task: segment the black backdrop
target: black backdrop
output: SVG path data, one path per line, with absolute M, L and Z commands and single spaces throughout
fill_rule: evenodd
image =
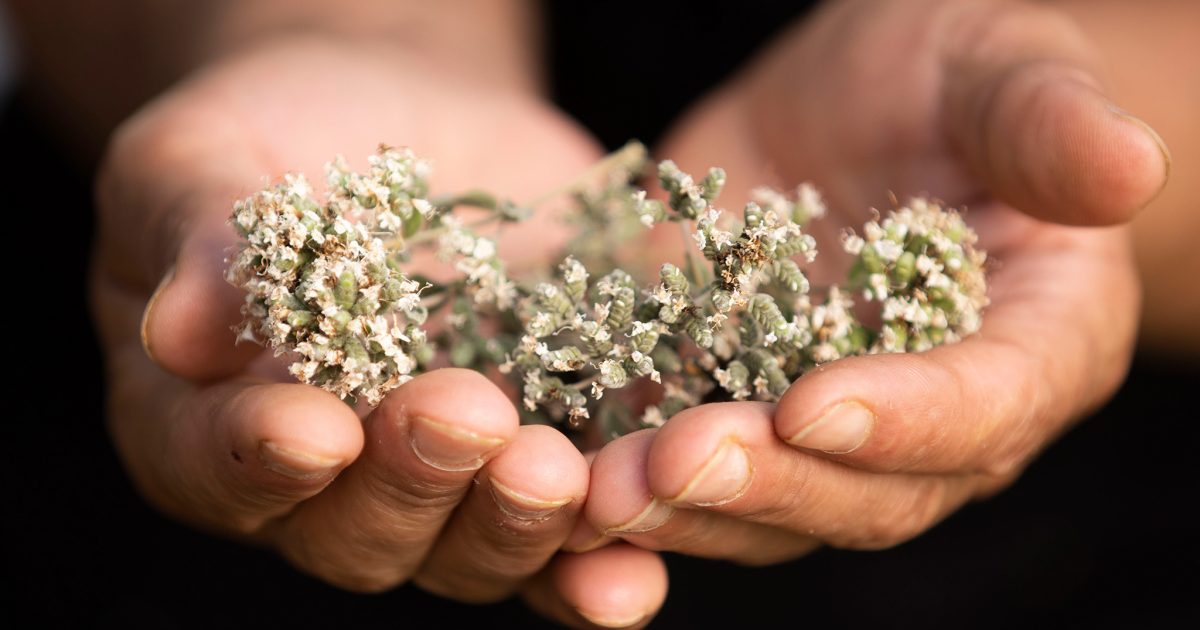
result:
M 493 627 L 546 626 L 515 601 L 483 608 L 454 605 L 406 587 L 378 597 L 342 593 L 293 572 L 274 556 L 195 533 L 150 511 L 130 489 L 103 430 L 101 363 L 86 311 L 84 273 L 90 240 L 89 175 L 63 186 L 61 173 L 73 171 L 19 98 L 0 114 L 0 145 L 7 165 L 0 171 L 5 213 L 18 234 L 52 239 L 54 256 L 30 260 L 12 239 L 8 240 L 5 356 L 9 368 L 0 452 L 0 549 L 6 586 L 0 592 L 0 626 L 27 627 L 26 614 L 39 626 L 112 622 L 139 627 L 457 627 L 478 622 Z M 858 553 L 825 550 L 793 563 L 757 570 L 669 556 L 672 585 L 667 605 L 653 627 L 790 626 L 965 628 L 1011 626 L 1162 626 L 1200 617 L 1195 575 L 1200 559 L 1188 510 L 1200 496 L 1195 468 L 1197 365 L 1140 355 L 1126 385 L 1111 403 L 1048 450 L 1014 487 L 993 500 L 968 507 L 918 540 L 884 552 Z M 611 147 L 633 136 L 652 142 L 680 109 L 738 65 L 802 6 L 743 2 L 721 11 L 703 11 L 684 2 L 647 2 L 547 3 L 555 98 Z M 640 91 L 645 97 L 625 107 L 609 98 L 615 89 Z

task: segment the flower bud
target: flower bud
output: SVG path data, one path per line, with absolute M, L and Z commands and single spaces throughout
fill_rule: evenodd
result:
M 662 265 L 660 272 L 660 277 L 665 287 L 672 293 L 682 294 L 687 292 L 689 288 L 689 283 L 687 279 L 680 269 L 673 264 L 667 263 Z
M 696 344 L 702 348 L 710 348 L 713 344 L 713 333 L 703 318 L 695 317 L 690 317 L 685 324 L 685 331 L 692 339 Z
M 628 376 L 626 371 L 618 361 L 609 359 L 602 362 L 599 367 L 599 375 L 598 380 L 603 386 L 614 389 L 624 387 L 628 382 Z
M 726 172 L 722 169 L 718 167 L 712 167 L 709 171 L 705 178 L 701 181 L 701 196 L 707 203 L 712 203 L 719 195 L 726 182 Z
M 358 291 L 358 286 L 356 278 L 352 271 L 346 270 L 339 275 L 334 288 L 334 298 L 337 305 L 344 309 L 348 309 L 352 307 L 356 299 Z

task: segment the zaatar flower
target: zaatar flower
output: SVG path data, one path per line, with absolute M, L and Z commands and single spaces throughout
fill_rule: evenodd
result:
M 628 182 L 645 167 L 644 149 L 627 147 L 601 164 L 612 169 L 600 191 L 571 188 L 587 230 L 605 229 L 619 235 L 665 223 L 679 223 L 685 236 L 686 264 L 662 263 L 655 279 L 641 278 L 579 249 L 566 251 L 553 271 L 526 283 L 509 277 L 495 240 L 478 232 L 480 223 L 518 221 L 528 215 L 525 206 L 475 190 L 455 197 L 427 197 L 428 164 L 408 151 L 381 147 L 365 172 L 354 172 L 340 156 L 327 166 L 328 198 L 318 202 L 304 177 L 297 175 L 234 204 L 231 222 L 245 240 L 230 262 L 227 279 L 248 292 L 238 337 L 263 343 L 291 359 L 290 372 L 300 381 L 318 385 L 351 402 L 361 398 L 371 405 L 433 361 L 435 346 L 446 347 L 451 364 L 501 372 L 516 382 L 527 417 L 563 421 L 574 428 L 590 418 L 626 418 L 620 431 L 661 424 L 678 411 L 713 398 L 775 400 L 807 369 L 847 356 L 883 352 L 919 351 L 957 340 L 977 330 L 987 303 L 983 253 L 974 248 L 976 237 L 958 213 L 918 198 L 843 236 L 842 249 L 855 258 L 847 284 L 813 291 L 804 269 L 817 258 L 817 243 L 804 226 L 826 214 L 825 204 L 816 188 L 803 183 L 790 195 L 766 188 L 754 189 L 738 220 L 715 205 L 727 175 L 716 167 L 698 181 L 667 160 L 656 171 L 668 202 L 657 201 Z M 433 248 L 458 274 L 435 284 L 408 272 L 407 261 L 421 247 Z M 642 383 L 658 389 L 662 399 L 634 416 L 610 392 Z M 855 298 L 879 307 L 881 326 L 870 330 L 855 317 Z M 453 213 L 459 204 L 491 212 L 485 219 L 468 225 Z M 432 339 L 424 327 L 431 320 L 445 325 Z

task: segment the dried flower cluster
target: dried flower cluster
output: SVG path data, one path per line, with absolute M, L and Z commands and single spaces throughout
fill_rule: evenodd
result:
M 300 380 L 322 386 L 350 402 L 362 396 L 371 406 L 418 370 L 433 365 L 436 348 L 444 348 L 450 364 L 484 370 L 497 367 L 520 385 L 525 416 L 568 421 L 573 426 L 597 415 L 608 435 L 659 424 L 681 409 L 715 399 L 777 399 L 797 377 L 814 366 L 850 355 L 924 350 L 976 331 L 987 303 L 983 253 L 974 248 L 975 235 L 958 214 L 926 199 L 915 199 L 843 238 L 842 248 L 855 258 L 846 285 L 814 291 L 803 269 L 817 256 L 817 242 L 803 228 L 827 211 L 817 190 L 805 183 L 792 196 L 760 187 L 736 219 L 715 205 L 726 175 L 716 167 L 698 181 L 666 160 L 656 174 L 668 200 L 657 201 L 630 184 L 646 167 L 645 150 L 633 143 L 601 164 L 606 179 L 597 191 L 575 185 L 576 221 L 591 238 L 573 241 L 551 278 L 532 282 L 510 278 L 493 240 L 476 232 L 482 223 L 522 220 L 531 210 L 478 192 L 442 199 L 426 198 L 427 165 L 408 152 L 382 147 L 365 174 L 351 172 L 340 159 L 328 166 L 328 200 L 319 204 L 302 177 L 294 176 L 235 205 L 233 222 L 246 241 L 229 268 L 229 281 L 248 290 L 241 335 L 293 355 L 292 373 Z M 678 223 L 693 247 L 682 266 L 662 263 L 656 280 L 646 282 L 616 265 L 615 258 L 595 243 L 666 223 Z M 428 244 L 458 271 L 457 279 L 433 284 L 405 270 L 412 252 Z M 658 385 L 658 401 L 634 417 L 627 403 L 604 393 L 647 381 Z M 880 325 L 868 327 L 855 314 L 854 296 L 878 305 Z M 467 226 L 453 212 L 463 204 L 487 210 L 486 219 Z M 431 314 L 439 314 L 437 334 L 423 328 Z
M 227 280 L 248 290 L 240 339 L 264 340 L 278 352 L 289 351 L 298 354 L 289 371 L 301 381 L 322 386 L 344 399 L 362 394 L 370 405 L 376 405 L 387 392 L 409 379 L 420 358 L 429 354 L 424 330 L 419 327 L 428 317 L 421 299 L 422 284 L 406 276 L 385 241 L 403 242 L 403 234 L 413 234 L 435 209 L 423 196 L 427 166 L 407 152 L 387 150 L 372 158 L 370 172 L 364 175 L 349 171 L 341 160 L 328 166 L 329 200 L 324 204 L 317 203 L 304 176 L 288 176 L 283 183 L 236 203 L 232 223 L 246 241 L 228 270 Z

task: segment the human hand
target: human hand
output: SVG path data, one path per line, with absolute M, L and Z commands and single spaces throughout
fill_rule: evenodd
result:
M 1161 189 L 1169 162 L 1157 136 L 1104 98 L 1098 60 L 1073 25 L 1049 8 L 1020 3 L 868 0 L 833 3 L 784 37 L 763 58 L 697 107 L 669 136 L 660 151 L 691 173 L 718 164 L 729 173 L 724 200 L 746 200 L 749 185 L 766 182 L 783 189 L 811 179 L 825 193 L 833 214 L 813 224 L 820 243 L 836 242 L 837 230 L 861 224 L 871 203 L 885 208 L 888 190 L 903 198 L 925 192 L 970 208 L 967 216 L 993 259 L 990 298 L 982 330 L 961 343 L 918 354 L 855 357 L 818 368 L 795 382 L 777 405 L 749 402 L 704 405 L 678 414 L 661 429 L 640 432 L 612 442 L 596 457 L 585 513 L 593 528 L 641 546 L 750 563 L 770 563 L 796 557 L 822 544 L 863 550 L 891 546 L 917 535 L 968 501 L 1008 486 L 1035 455 L 1076 420 L 1106 400 L 1123 379 L 1133 347 L 1139 295 L 1125 229 L 1093 227 L 1125 222 Z M 838 276 L 826 254 L 810 272 L 817 286 Z
M 110 432 L 134 484 L 157 508 L 193 526 L 272 547 L 295 566 L 335 586 L 372 593 L 409 581 L 437 594 L 468 602 L 496 601 L 520 590 L 535 608 L 565 624 L 642 623 L 662 604 L 667 582 L 657 555 L 630 547 L 553 558 L 574 524 L 590 481 L 586 459 L 561 433 L 545 427 L 518 427 L 517 413 L 505 396 L 481 375 L 463 370 L 435 370 L 399 388 L 363 420 L 332 394 L 293 382 L 279 362 L 251 343 L 235 346 L 231 326 L 240 320 L 241 293 L 223 281 L 224 260 L 236 238 L 226 222 L 233 202 L 286 170 L 319 174 L 322 161 L 335 154 L 367 155 L 381 139 L 406 144 L 438 163 L 434 189 L 454 191 L 483 186 L 522 200 L 562 183 L 593 162 L 599 151 L 580 130 L 532 96 L 476 87 L 400 52 L 299 39 L 262 48 L 221 62 L 182 83 L 121 126 L 110 147 L 97 189 L 100 225 L 92 276 L 93 305 L 108 359 Z M 508 229 L 499 246 L 530 258 L 552 250 L 562 228 L 550 219 Z

